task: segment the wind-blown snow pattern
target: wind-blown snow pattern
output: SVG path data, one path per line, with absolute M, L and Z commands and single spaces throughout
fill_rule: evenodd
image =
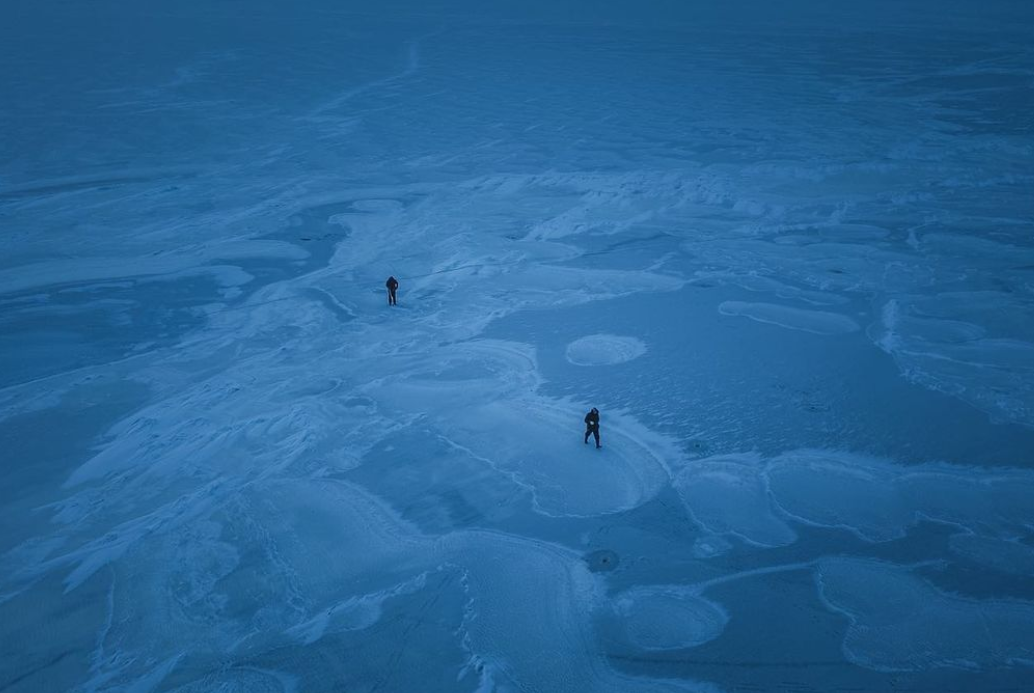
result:
M 1034 4 L 1010 1 L 708 2 L 701 0 L 519 2 L 102 0 L 88 3 L 6 3 L 0 14 L 0 692 L 413 692 L 1034 691 Z M 602 449 L 583 437 L 589 408 L 600 409 Z M 399 278 L 398 306 L 386 304 L 388 276 Z

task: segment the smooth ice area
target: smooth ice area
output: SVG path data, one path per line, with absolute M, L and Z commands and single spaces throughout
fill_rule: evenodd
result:
M 680 1 L 214 1 L 38 1 L 0 7 L 0 689 L 3 693 L 638 692 L 1034 691 L 1034 4 L 1010 0 Z M 599 407 L 603 448 L 584 442 L 584 414 Z M 384 281 L 399 278 L 399 306 L 387 306 Z

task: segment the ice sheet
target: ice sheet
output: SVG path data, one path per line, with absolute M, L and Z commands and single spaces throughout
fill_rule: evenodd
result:
M 7 691 L 419 691 L 1032 690 L 1034 389 L 1030 8 L 1006 0 L 839 3 L 529 2 L 358 5 L 338 2 L 231 4 L 189 0 L 165 7 L 114 0 L 97 4 L 7 3 L 0 27 L 0 430 L 0 689 Z M 585 411 L 601 409 L 602 450 L 583 443 Z M 400 279 L 399 306 L 388 307 L 383 283 L 390 274 Z

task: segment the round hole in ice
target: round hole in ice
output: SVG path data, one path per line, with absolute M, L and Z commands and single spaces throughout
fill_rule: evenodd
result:
M 641 340 L 631 337 L 606 334 L 596 334 L 583 337 L 568 344 L 565 355 L 570 363 L 580 366 L 598 366 L 613 365 L 630 361 L 643 355 L 647 351 L 646 346 Z
M 614 551 L 603 549 L 588 553 L 585 558 L 589 568 L 592 572 L 606 572 L 614 570 L 618 566 L 619 560 L 618 556 Z

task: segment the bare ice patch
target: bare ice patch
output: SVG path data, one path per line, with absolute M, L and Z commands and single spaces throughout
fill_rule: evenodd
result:
M 645 344 L 637 338 L 607 334 L 595 334 L 580 338 L 568 344 L 565 354 L 567 360 L 574 365 L 583 366 L 600 366 L 613 365 L 630 361 L 639 357 L 646 353 L 647 349 Z
M 861 328 L 854 320 L 842 314 L 823 311 L 804 309 L 776 304 L 733 301 L 725 301 L 717 308 L 722 315 L 746 317 L 758 322 L 777 325 L 781 327 L 826 335 L 843 334 L 857 331 Z

